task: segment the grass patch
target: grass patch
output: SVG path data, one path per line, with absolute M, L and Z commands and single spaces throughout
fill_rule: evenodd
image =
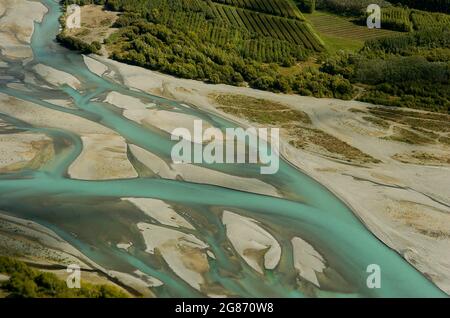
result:
M 326 47 L 331 53 L 340 50 L 345 50 L 358 51 L 363 47 L 364 41 L 392 35 L 400 33 L 383 29 L 369 29 L 365 26 L 359 25 L 353 22 L 351 17 L 343 17 L 332 13 L 321 11 L 315 11 L 314 13 L 308 14 L 304 14 L 305 18 L 309 21 L 324 42 Z
M 367 116 L 365 116 L 361 118 L 371 123 L 375 124 L 375 125 L 385 129 L 387 129 L 392 125 L 387 121 L 377 117 Z
M 356 52 L 362 49 L 364 45 L 364 41 L 355 39 L 346 38 L 335 36 L 323 34 L 319 32 L 318 33 L 325 44 L 325 47 L 329 53 L 334 53 L 342 50 L 347 51 L 351 51 Z
M 409 144 L 414 144 L 414 145 L 431 143 L 433 140 L 413 132 L 407 129 L 406 129 L 399 127 L 394 127 L 394 134 L 386 137 L 383 137 L 383 139 L 401 142 Z
M 282 104 L 268 100 L 255 98 L 241 95 L 212 95 L 211 97 L 221 106 L 217 107 L 227 113 L 261 124 L 277 125 L 285 130 L 292 139 L 288 142 L 294 147 L 307 150 L 324 152 L 331 157 L 341 159 L 350 162 L 355 161 L 359 163 L 378 163 L 378 160 L 364 153 L 358 149 L 339 139 L 320 130 L 311 127 L 312 123 L 310 117 L 304 112 L 292 109 Z
M 411 153 L 395 154 L 392 158 L 399 161 L 403 163 L 428 164 L 442 165 L 443 164 L 450 164 L 450 156 L 442 156 L 434 154 L 424 152 L 416 151 L 412 151 Z
M 291 131 L 291 135 L 296 139 L 291 140 L 290 144 L 297 148 L 303 149 L 307 149 L 311 144 L 322 148 L 331 154 L 338 155 L 338 158 L 350 162 L 355 161 L 365 163 L 379 163 L 380 161 L 364 153 L 358 149 L 339 139 L 321 130 L 304 127 L 297 127 Z
M 363 110 L 355 108 L 350 108 L 349 111 L 353 113 L 360 113 L 367 114 L 367 112 Z
M 300 122 L 304 124 L 311 124 L 311 121 L 308 115 L 304 112 L 292 109 L 282 104 L 268 100 L 255 98 L 242 95 L 219 95 L 214 97 L 216 102 L 222 106 L 217 107 L 227 113 L 228 113 L 245 118 L 251 121 L 263 124 L 278 125 L 294 122 Z
M 450 137 L 446 136 L 443 136 L 439 138 L 439 142 L 447 145 L 450 145 Z
M 388 120 L 400 124 L 402 124 L 431 139 L 436 139 L 440 136 L 436 133 L 445 132 L 450 132 L 450 116 L 445 114 L 429 113 L 418 112 L 399 110 L 393 110 L 377 108 L 370 108 L 369 112 L 380 120 Z
M 0 287 L 9 297 L 24 298 L 124 298 L 129 297 L 116 287 L 108 285 L 95 285 L 83 282 L 80 289 L 71 289 L 67 287 L 66 282 L 60 279 L 55 275 L 51 273 L 43 272 L 34 269 L 23 262 L 4 256 L 0 256 L 0 273 L 8 275 L 10 277 L 8 281 L 4 282 Z

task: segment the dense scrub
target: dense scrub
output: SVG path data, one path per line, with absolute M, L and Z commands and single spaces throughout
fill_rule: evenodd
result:
M 276 15 L 281 17 L 298 19 L 301 20 L 305 20 L 300 11 L 298 11 L 290 0 L 231 0 L 211 0 L 214 2 L 225 4 L 254 11 L 266 13 L 273 15 Z M 305 0 L 308 1 L 315 1 L 313 0 Z
M 315 32 L 305 32 L 309 27 L 303 16 L 287 4 L 275 6 L 275 1 L 265 0 L 264 5 L 258 0 L 188 0 L 97 0 L 109 9 L 123 11 L 115 25 L 120 30 L 112 35 L 105 43 L 113 59 L 185 78 L 196 79 L 211 83 L 224 83 L 234 85 L 247 85 L 254 88 L 276 92 L 295 93 L 310 96 L 349 99 L 355 96 L 352 83 L 363 87 L 363 91 L 357 96 L 360 100 L 381 104 L 448 112 L 450 99 L 449 92 L 450 34 L 448 28 L 442 27 L 450 16 L 394 6 L 384 1 L 375 1 L 383 7 L 383 24 L 406 32 L 402 35 L 367 41 L 361 52 L 350 53 L 343 51 L 336 53 L 318 53 L 312 41 L 307 37 Z M 352 0 L 318 0 L 317 5 L 342 14 L 356 14 L 360 17 L 368 2 Z M 309 61 L 311 57 L 316 57 L 320 66 L 312 65 L 299 68 L 295 66 L 298 62 Z M 295 32 L 295 25 L 306 26 L 297 28 Z M 86 2 L 93 0 L 80 0 Z
M 292 67 L 297 63 L 306 59 L 320 47 L 320 43 L 307 23 L 299 19 L 291 19 L 207 1 L 197 0 L 186 1 L 178 0 L 134 0 L 108 0 L 103 3 L 108 8 L 124 12 L 114 24 L 120 30 L 105 41 L 113 59 L 185 78 L 196 79 L 212 83 L 224 83 L 234 85 L 248 85 L 254 88 L 279 92 L 287 92 L 320 97 L 332 97 L 348 99 L 353 96 L 353 88 L 349 81 L 340 76 L 332 76 L 312 68 L 302 73 L 281 72 L 282 67 Z M 299 10 L 292 4 L 291 10 Z
M 87 43 L 71 35 L 67 34 L 65 27 L 65 21 L 66 16 L 63 14 L 60 18 L 60 24 L 63 30 L 57 35 L 56 40 L 63 46 L 72 50 L 78 51 L 84 54 L 90 54 L 94 53 L 95 54 L 99 53 L 101 46 L 101 42 L 95 41 L 91 43 Z M 71 1 L 66 1 L 62 3 L 66 5 L 74 3 L 80 5 L 84 5 L 94 3 L 101 3 L 103 0 L 75 0 Z
M 382 9 L 381 23 L 382 27 L 387 29 L 405 32 L 409 32 L 417 29 L 418 31 L 431 28 L 445 27 L 450 25 L 450 15 L 439 13 L 435 13 L 400 7 L 395 7 L 387 7 Z M 361 15 L 360 19 L 360 23 L 366 24 L 366 15 Z
M 4 290 L 8 293 L 8 297 L 33 298 L 41 297 L 70 298 L 76 297 L 85 298 L 123 298 L 128 296 L 116 287 L 106 285 L 94 285 L 82 282 L 80 289 L 69 289 L 64 281 L 60 279 L 53 274 L 36 270 L 30 267 L 23 262 L 8 257 L 0 256 L 0 273 L 8 275 L 9 279 L 0 286 L 0 288 Z
M 345 15 L 359 16 L 362 14 L 364 14 L 367 8 L 371 4 L 377 4 L 381 6 L 381 7 L 385 7 L 390 6 L 390 3 L 384 0 L 317 0 L 317 9 L 330 11 L 338 14 Z
M 426 12 L 429 11 L 440 11 L 444 12 L 446 10 L 433 10 L 430 8 L 441 8 L 437 3 L 449 2 L 449 0 L 425 1 L 393 1 L 389 2 L 382 0 L 318 0 L 317 5 L 318 9 L 330 11 L 342 15 L 354 16 L 360 23 L 365 25 L 368 13 L 365 11 L 370 4 L 378 4 L 382 9 L 381 23 L 383 28 L 396 31 L 409 32 L 415 30 L 420 30 L 431 27 L 441 27 L 450 25 L 450 16 L 445 14 L 434 12 Z M 411 7 L 402 6 L 393 6 L 399 3 L 410 4 L 415 3 Z M 415 8 L 423 9 L 424 11 L 413 9 Z M 422 5 L 417 4 L 422 3 Z
M 341 54 L 337 57 L 328 59 L 321 70 L 331 74 L 341 74 L 353 83 L 360 83 L 369 85 L 360 100 L 378 104 L 418 108 L 443 112 L 450 112 L 450 28 L 432 29 L 411 33 L 405 35 L 367 41 L 363 50 L 358 54 Z
M 57 41 L 62 45 L 70 49 L 74 50 L 79 51 L 84 54 L 98 53 L 101 48 L 101 44 L 99 42 L 95 41 L 92 43 L 86 43 L 72 36 L 64 34 L 65 33 L 61 33 L 57 35 Z
M 296 3 L 302 12 L 308 13 L 312 13 L 315 11 L 316 7 L 316 0 L 295 0 Z
M 400 3 L 406 5 L 411 8 L 422 9 L 420 10 L 441 12 L 450 13 L 450 0 L 397 0 L 393 1 L 396 3 Z
M 450 28 L 434 28 L 411 33 L 404 35 L 393 37 L 387 37 L 381 39 L 366 41 L 364 51 L 382 51 L 385 53 L 407 55 L 411 55 L 416 54 L 425 50 L 444 49 L 450 49 Z M 450 56 L 448 56 L 446 61 L 450 61 Z

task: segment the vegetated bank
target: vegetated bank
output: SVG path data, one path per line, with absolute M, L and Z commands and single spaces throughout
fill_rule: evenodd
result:
M 3 291 L 8 297 L 15 298 L 107 298 L 125 298 L 129 296 L 117 288 L 109 285 L 95 285 L 84 282 L 81 283 L 81 288 L 68 288 L 66 282 L 58 278 L 55 274 L 41 271 L 32 268 L 25 263 L 21 261 L 4 256 L 0 256 L 0 273 L 9 277 L 6 281 L 0 284 L 0 291 Z
M 317 66 L 306 67 L 300 73 L 297 63 L 308 61 L 323 51 L 323 43 L 295 5 L 289 0 L 267 2 L 264 8 L 244 6 L 241 1 L 228 4 L 210 1 L 196 0 L 189 1 L 173 0 L 164 1 L 134 0 L 107 0 L 98 3 L 104 3 L 106 9 L 122 12 L 114 26 L 120 29 L 105 41 L 105 46 L 113 59 L 184 78 L 195 79 L 211 83 L 223 83 L 233 85 L 247 85 L 258 89 L 320 97 L 331 97 L 349 99 L 353 97 L 353 88 L 349 81 L 340 76 L 334 76 L 319 71 Z
M 450 16 L 443 13 L 422 11 L 401 6 L 395 6 L 384 0 L 369 1 L 351 0 L 295 0 L 264 0 L 240 1 L 234 0 L 153 0 L 65 0 L 65 4 L 74 3 L 83 4 L 94 3 L 104 5 L 105 9 L 122 12 L 114 25 L 119 30 L 104 41 L 105 47 L 113 59 L 184 78 L 195 79 L 211 83 L 223 83 L 233 85 L 247 85 L 254 88 L 276 92 L 293 93 L 309 96 L 347 99 L 356 98 L 360 100 L 384 105 L 410 107 L 442 112 L 450 112 L 449 81 L 450 46 L 447 40 Z M 383 27 L 400 33 L 382 39 L 377 36 L 360 37 L 367 40 L 360 51 L 349 45 L 345 34 L 323 39 L 319 37 L 310 22 L 295 5 L 309 12 L 319 9 L 345 18 L 356 26 L 365 21 L 367 4 L 374 2 L 382 6 L 382 20 Z M 358 95 L 353 85 L 359 86 Z M 377 30 L 364 30 L 369 33 Z M 339 49 L 330 49 L 333 45 Z
M 440 13 L 420 11 L 403 7 L 395 7 L 384 1 L 378 1 L 382 7 L 382 25 L 404 32 L 392 36 L 376 39 L 367 40 L 363 48 L 357 52 L 350 52 L 340 51 L 328 57 L 321 67 L 322 71 L 331 74 L 340 74 L 350 81 L 364 88 L 364 92 L 358 97 L 359 100 L 377 104 L 392 106 L 416 108 L 441 112 L 450 113 L 450 15 Z M 365 19 L 365 7 L 359 1 L 351 0 L 337 2 L 333 0 L 321 0 L 322 5 L 335 13 L 343 15 L 353 15 L 356 21 Z M 391 18 L 398 20 L 387 23 L 383 17 L 392 13 Z

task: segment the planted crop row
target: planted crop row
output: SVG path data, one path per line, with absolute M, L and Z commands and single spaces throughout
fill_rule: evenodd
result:
M 296 6 L 289 0 L 212 0 L 215 2 L 232 6 L 247 9 L 254 11 L 265 13 L 282 17 L 291 18 L 300 20 L 304 20 L 303 16 Z
M 270 37 L 275 39 L 289 42 L 308 49 L 317 50 L 322 50 L 322 45 L 320 40 L 309 25 L 305 22 L 293 19 L 289 19 L 243 9 L 217 4 L 214 10 L 218 17 L 236 27 L 244 28 L 250 31 L 266 37 Z

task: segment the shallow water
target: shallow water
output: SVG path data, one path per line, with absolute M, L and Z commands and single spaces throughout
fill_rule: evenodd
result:
M 67 169 L 82 151 L 82 144 L 79 136 L 64 130 L 33 127 L 12 118 L 4 118 L 20 129 L 45 133 L 59 145 L 55 159 L 40 169 L 0 175 L 0 209 L 20 217 L 29 218 L 50 228 L 78 249 L 87 257 L 107 269 L 130 273 L 137 269 L 162 281 L 164 285 L 152 289 L 156 295 L 164 297 L 179 296 L 201 296 L 217 290 L 229 295 L 256 297 L 297 297 L 310 296 L 343 297 L 426 297 L 445 296 L 440 290 L 399 256 L 370 233 L 344 204 L 325 188 L 284 161 L 280 162 L 280 172 L 271 176 L 261 176 L 257 165 L 215 165 L 207 167 L 233 175 L 257 178 L 276 187 L 287 196 L 283 198 L 272 197 L 215 186 L 155 178 L 138 178 L 122 180 L 98 181 L 75 180 L 68 178 Z M 113 91 L 155 102 L 158 108 L 194 115 L 220 128 L 233 127 L 232 123 L 195 108 L 188 108 L 174 101 L 131 90 L 126 87 L 97 76 L 88 70 L 81 55 L 61 48 L 54 41 L 58 29 L 59 5 L 51 0 L 42 0 L 50 10 L 41 24 L 37 24 L 32 40 L 34 60 L 24 66 L 17 64 L 9 70 L 19 79 L 20 72 L 30 71 L 35 64 L 42 63 L 75 76 L 82 84 L 82 89 L 76 91 L 68 87 L 49 89 L 27 84 L 32 93 L 15 90 L 0 84 L 0 92 L 35 103 L 39 107 L 47 107 L 95 121 L 115 131 L 130 142 L 168 160 L 173 143 L 169 136 L 143 127 L 123 117 L 109 106 L 93 99 L 103 100 L 108 92 Z M 160 199 L 172 204 L 175 209 L 189 215 L 189 220 L 196 230 L 181 230 L 195 235 L 209 245 L 216 259 L 209 258 L 209 271 L 204 276 L 206 283 L 200 292 L 193 288 L 174 273 L 163 260 L 145 252 L 145 245 L 136 224 L 140 222 L 149 222 L 149 218 L 140 211 L 120 201 L 124 197 L 143 197 Z M 273 270 L 268 270 L 262 275 L 253 270 L 232 248 L 226 237 L 220 214 L 225 209 L 256 219 L 278 240 L 282 248 L 281 263 Z M 320 280 L 321 290 L 306 282 L 297 283 L 297 275 L 293 266 L 291 240 L 296 235 L 310 243 L 326 260 L 327 268 Z M 380 289 L 369 289 L 366 285 L 367 274 L 366 269 L 369 264 L 379 264 L 382 272 L 382 284 Z M 41 100 L 53 98 L 72 98 L 78 109 L 67 109 Z M 119 242 L 133 242 L 134 248 L 126 252 L 116 247 Z

